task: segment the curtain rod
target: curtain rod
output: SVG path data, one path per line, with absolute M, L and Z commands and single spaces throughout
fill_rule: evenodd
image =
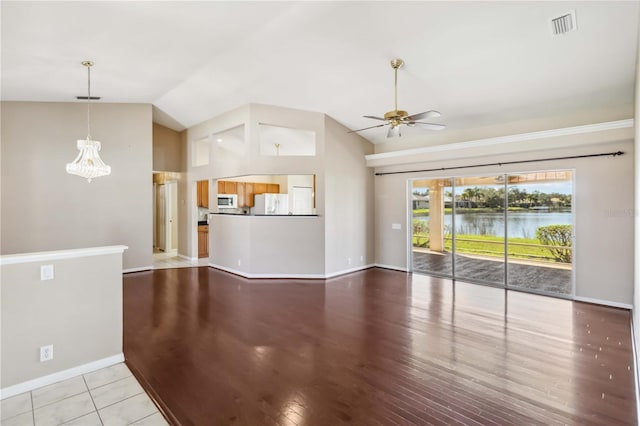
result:
M 500 166 L 512 164 L 530 163 L 537 162 L 585 158 L 593 157 L 610 156 L 614 157 L 626 154 L 620 150 L 615 152 L 583 155 L 574 156 L 558 157 L 538 159 L 526 160 L 510 161 L 491 163 L 464 166 L 448 167 L 405 171 L 387 172 L 379 172 L 374 174 L 377 176 L 400 174 L 415 173 L 424 172 L 441 171 L 461 169 L 474 168 L 490 166 Z

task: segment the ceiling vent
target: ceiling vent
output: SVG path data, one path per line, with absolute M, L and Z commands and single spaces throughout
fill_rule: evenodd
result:
M 553 35 L 561 35 L 577 29 L 577 24 L 576 20 L 575 9 L 561 16 L 551 19 L 551 26 Z

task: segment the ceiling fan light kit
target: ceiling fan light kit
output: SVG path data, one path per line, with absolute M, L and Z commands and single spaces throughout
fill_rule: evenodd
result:
M 397 71 L 405 64 L 402 59 L 397 58 L 390 61 L 391 66 L 394 71 L 394 110 L 385 113 L 383 117 L 365 115 L 364 117 L 367 118 L 381 121 L 385 121 L 385 123 L 372 126 L 356 130 L 350 131 L 347 133 L 353 133 L 375 128 L 386 126 L 390 126 L 387 133 L 388 138 L 395 136 L 401 137 L 401 126 L 406 125 L 410 127 L 418 126 L 430 130 L 441 130 L 445 128 L 445 125 L 418 121 L 418 120 L 439 117 L 442 115 L 437 111 L 432 110 L 411 115 L 406 111 L 398 109 L 398 104 L 397 100 L 398 94 L 397 85 L 398 76 Z

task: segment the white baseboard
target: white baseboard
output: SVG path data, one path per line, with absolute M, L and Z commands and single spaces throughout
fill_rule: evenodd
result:
M 191 261 L 198 261 L 198 258 L 196 257 L 190 257 L 180 254 L 177 255 L 177 256 L 183 259 L 185 259 Z
M 0 399 L 4 399 L 45 386 L 104 368 L 123 362 L 124 362 L 124 354 L 121 353 L 116 355 L 95 361 L 65 370 L 54 373 L 4 388 L 0 389 Z
M 209 263 L 208 266 L 217 269 L 247 278 L 252 279 L 324 279 L 331 278 L 367 269 L 375 267 L 376 265 L 371 264 L 340 271 L 334 272 L 327 274 L 286 274 L 282 273 L 272 274 L 252 274 L 215 264 Z
M 634 366 L 634 380 L 635 388 L 636 404 L 637 418 L 640 419 L 640 390 L 639 375 L 638 366 L 639 368 L 638 361 L 637 342 L 636 337 L 633 312 L 632 311 L 631 320 L 631 335 L 632 351 Z
M 209 263 L 208 266 L 217 269 L 247 278 L 254 279 L 324 279 L 326 275 L 322 274 L 251 274 L 241 271 L 215 264 Z
M 406 268 L 401 268 L 396 266 L 381 264 L 374 264 L 375 268 L 376 267 L 387 269 L 394 270 L 402 272 L 408 272 L 408 269 Z
M 123 269 L 123 273 L 128 273 L 144 271 L 151 270 L 153 269 L 153 266 L 144 266 L 146 267 L 141 267 L 133 268 Z
M 363 265 L 358 267 L 352 268 L 345 270 L 334 272 L 327 274 L 325 274 L 325 278 L 331 278 L 356 272 L 375 267 L 377 265 L 371 264 L 367 264 L 369 265 Z
M 601 305 L 613 307 L 626 309 L 631 310 L 633 306 L 630 304 L 626 304 L 622 303 L 603 300 L 583 297 L 579 296 L 576 296 L 572 299 L 575 301 L 583 302 Z

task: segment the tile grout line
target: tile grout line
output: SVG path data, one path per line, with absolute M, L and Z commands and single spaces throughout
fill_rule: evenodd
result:
M 87 383 L 87 388 L 89 391 L 101 388 L 115 383 L 129 378 L 131 377 L 135 377 L 131 374 L 128 376 L 117 379 L 114 380 L 107 383 L 101 384 L 100 386 L 96 386 L 93 388 L 89 388 Z M 86 381 L 85 379 L 85 383 L 86 385 Z M 83 378 L 84 380 L 84 375 Z
M 102 425 L 104 425 L 104 422 L 103 422 L 92 395 L 85 378 L 83 374 L 82 377 L 90 397 L 96 413 Z
M 106 409 L 104 408 L 110 407 L 117 404 L 132 398 L 142 394 L 145 394 L 146 396 L 146 392 L 143 388 L 142 391 L 133 395 L 131 395 L 125 398 L 118 401 L 112 403 L 101 408 L 101 410 Z
M 31 401 L 32 409 L 31 407 L 32 415 L 33 424 L 34 426 L 36 425 L 35 416 L 35 409 L 33 401 L 33 392 L 31 391 L 29 391 Z
M 141 418 L 134 421 L 128 424 L 128 426 L 132 425 L 137 422 L 141 421 L 148 418 L 160 413 L 161 412 L 157 411 L 153 413 Z

